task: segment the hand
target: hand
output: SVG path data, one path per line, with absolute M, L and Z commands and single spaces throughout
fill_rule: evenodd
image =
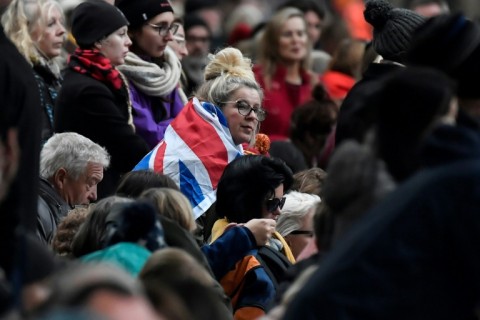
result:
M 247 228 L 252 232 L 255 238 L 257 246 L 263 246 L 267 244 L 272 235 L 275 231 L 276 221 L 272 219 L 252 219 L 243 225 Z

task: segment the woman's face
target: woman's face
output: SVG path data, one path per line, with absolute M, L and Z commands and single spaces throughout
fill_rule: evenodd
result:
M 173 41 L 169 42 L 167 46 L 170 46 L 176 54 L 180 61 L 184 57 L 188 55 L 188 51 L 186 47 L 185 33 L 182 25 L 178 23 L 178 28 L 177 32 L 173 35 Z
M 284 207 L 283 206 L 284 201 L 283 203 L 282 201 L 282 205 L 280 206 L 276 206 L 273 210 L 269 210 L 268 207 L 267 202 L 272 200 L 277 202 L 281 201 L 284 195 L 284 188 L 283 184 L 280 184 L 274 191 L 274 195 L 268 199 L 266 199 L 264 204 L 262 206 L 262 218 L 277 220 L 279 216 L 281 213 L 281 206 Z
M 154 58 L 162 57 L 168 42 L 173 40 L 173 36 L 171 31 L 166 29 L 172 26 L 174 19 L 173 13 L 169 12 L 164 12 L 151 19 L 137 31 L 135 31 L 132 35 L 135 45 L 133 51 L 138 54 L 145 55 Z M 163 31 L 166 34 L 162 35 Z
M 49 13 L 44 25 L 39 25 L 33 30 L 32 34 L 32 38 L 35 43 L 37 47 L 45 57 L 50 59 L 59 56 L 61 53 L 65 39 L 65 35 L 66 31 L 62 15 L 58 8 L 52 7 Z
M 308 37 L 304 20 L 299 17 L 293 17 L 288 19 L 281 29 L 279 41 L 278 46 L 279 54 L 282 60 L 287 63 L 298 62 L 302 61 L 307 56 Z
M 316 44 L 319 40 L 321 36 L 322 30 L 322 21 L 318 15 L 313 11 L 307 11 L 305 14 L 305 19 L 307 24 L 308 30 L 308 36 L 312 44 Z
M 258 125 L 258 121 L 256 113 L 252 111 L 246 116 L 240 114 L 237 107 L 239 102 L 243 104 L 246 103 L 253 108 L 261 108 L 261 101 L 259 93 L 257 90 L 251 88 L 243 87 L 233 92 L 230 97 L 229 101 L 225 101 L 222 110 L 226 118 L 234 143 L 237 145 L 250 142 L 253 137 L 256 133 L 256 130 Z
M 314 209 L 312 208 L 301 220 L 301 224 L 300 228 L 295 231 L 305 232 L 306 233 L 289 234 L 284 237 L 288 244 L 295 258 L 299 257 L 298 256 L 307 245 L 312 238 L 314 233 L 313 230 L 313 221 Z
M 127 25 L 118 29 L 111 34 L 106 38 L 102 40 L 97 44 L 97 48 L 109 59 L 114 66 L 120 65 L 125 62 L 125 58 L 129 50 L 129 47 L 132 43 L 129 37 L 127 32 L 128 30 Z

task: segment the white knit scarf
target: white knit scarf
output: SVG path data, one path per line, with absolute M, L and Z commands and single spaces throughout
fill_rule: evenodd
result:
M 125 58 L 125 63 L 117 67 L 126 77 L 130 81 L 143 93 L 149 96 L 164 96 L 172 92 L 177 86 L 179 82 L 181 74 L 181 63 L 171 48 L 167 47 L 164 53 L 163 61 L 161 65 L 151 62 L 146 61 L 130 51 Z

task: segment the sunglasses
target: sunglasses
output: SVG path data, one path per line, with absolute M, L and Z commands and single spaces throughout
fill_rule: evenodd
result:
M 268 212 L 273 212 L 277 210 L 277 208 L 278 208 L 282 209 L 285 203 L 286 198 L 284 197 L 280 198 L 282 199 L 276 198 L 266 200 L 266 208 Z

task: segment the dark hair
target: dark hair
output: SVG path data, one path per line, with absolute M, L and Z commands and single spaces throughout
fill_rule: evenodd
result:
M 132 198 L 138 198 L 143 191 L 152 188 L 170 188 L 175 190 L 180 191 L 180 190 L 174 181 L 169 177 L 160 173 L 149 170 L 141 170 L 137 171 L 132 171 L 125 174 L 121 179 L 118 185 L 116 192 L 117 195 L 120 196 Z
M 106 228 L 106 219 L 113 205 L 120 202 L 134 201 L 116 196 L 111 196 L 101 200 L 97 203 L 94 206 L 91 210 L 84 223 L 80 227 L 73 240 L 71 246 L 71 252 L 74 257 L 79 257 L 98 250 L 102 249 L 102 240 L 105 234 Z
M 290 189 L 293 179 L 291 170 L 282 160 L 259 155 L 246 155 L 236 159 L 226 166 L 225 170 L 220 179 L 217 190 L 216 214 L 219 219 L 225 217 L 231 222 L 244 223 L 255 218 L 261 218 L 262 207 L 264 200 L 274 195 L 274 191 L 279 185 L 283 183 L 285 192 Z
M 300 10 L 304 13 L 311 11 L 315 12 L 319 18 L 324 19 L 326 15 L 326 9 L 319 1 L 309 0 L 291 0 L 286 2 L 279 7 L 279 9 L 282 9 L 286 7 L 292 7 L 296 8 Z

